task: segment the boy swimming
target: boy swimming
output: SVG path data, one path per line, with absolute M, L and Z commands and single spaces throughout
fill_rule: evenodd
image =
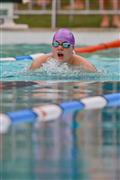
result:
M 69 64 L 70 65 L 79 67 L 77 66 L 79 66 L 84 70 L 88 72 L 96 72 L 96 68 L 88 61 L 84 58 L 76 54 L 74 50 L 75 44 L 75 39 L 73 34 L 70 30 L 65 28 L 61 28 L 54 34 L 52 42 L 52 50 L 51 52 L 47 54 L 43 54 L 36 58 L 33 62 L 29 69 L 32 70 L 34 70 L 42 66 L 42 64 L 48 61 L 52 58 L 53 58 L 59 61 L 60 62 L 65 62 Z

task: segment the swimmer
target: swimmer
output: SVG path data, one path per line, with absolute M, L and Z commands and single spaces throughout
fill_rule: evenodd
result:
M 65 62 L 69 65 L 76 66 L 78 67 L 79 66 L 84 70 L 88 72 L 96 72 L 96 68 L 88 61 L 84 58 L 76 54 L 74 50 L 75 44 L 75 40 L 74 36 L 71 31 L 65 28 L 61 28 L 54 34 L 52 42 L 52 51 L 50 53 L 46 54 L 44 54 L 36 58 L 33 62 L 29 69 L 32 70 L 34 70 L 42 66 L 42 64 L 48 61 L 53 58 L 60 62 Z

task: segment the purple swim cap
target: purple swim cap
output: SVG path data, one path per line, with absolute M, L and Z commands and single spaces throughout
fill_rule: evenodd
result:
M 55 33 L 53 37 L 53 41 L 60 41 L 64 42 L 65 41 L 70 43 L 70 44 L 74 46 L 75 44 L 75 40 L 74 36 L 71 31 L 65 28 L 62 28 L 60 29 Z

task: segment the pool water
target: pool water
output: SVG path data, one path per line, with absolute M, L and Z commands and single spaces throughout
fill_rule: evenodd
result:
M 62 64 L 60 64 L 52 58 L 51 61 L 50 61 L 46 63 L 40 68 L 34 71 L 28 71 L 28 69 L 33 61 L 16 61 L 12 62 L 8 61 L 4 62 L 0 62 L 1 64 L 1 69 L 0 71 L 1 77 L 0 77 L 2 81 L 13 81 L 15 80 L 20 81 L 24 80 L 31 81 L 38 80 L 67 81 L 111 81 L 111 80 L 115 81 L 119 81 L 120 79 L 120 53 L 119 49 L 111 49 L 113 50 L 104 51 L 91 54 L 88 55 L 84 54 L 82 55 L 85 57 L 93 64 L 95 65 L 97 69 L 97 73 L 92 73 L 84 72 L 81 68 L 77 68 L 69 67 L 66 63 Z M 45 45 L 41 44 L 39 45 L 16 45 L 11 46 L 7 45 L 3 46 L 2 55 L 0 56 L 5 57 L 13 57 L 21 55 L 28 55 L 37 53 L 42 52 L 46 53 L 50 51 L 50 46 L 45 44 Z M 7 52 L 6 54 L 4 53 Z
M 50 122 L 28 123 L 17 123 L 11 126 L 7 133 L 0 135 L 0 162 L 1 166 L 0 171 L 0 175 L 3 180 L 20 180 L 69 180 L 116 180 L 120 179 L 120 111 L 119 107 L 106 107 L 102 109 L 87 110 L 81 111 L 65 112 L 58 118 Z M 105 51 L 84 56 L 87 58 L 97 67 L 98 71 L 97 73 L 88 73 L 82 72 L 78 69 L 69 69 L 65 63 L 61 67 L 57 67 L 56 62 L 50 61 L 50 63 L 44 65 L 43 68 L 32 72 L 26 70 L 31 63 L 31 61 L 1 62 L 1 80 L 0 87 L 1 111 L 2 113 L 14 111 L 53 103 L 58 104 L 65 101 L 78 100 L 87 97 L 118 92 L 120 91 L 119 74 L 119 65 L 120 61 L 118 48 L 113 50 Z M 4 57 L 12 56 L 37 53 L 42 47 L 45 53 L 50 48 L 49 45 L 40 46 L 26 45 L 9 46 L 5 45 L 5 50 L 8 54 L 3 53 Z
M 103 109 L 69 112 L 64 112 L 62 116 L 50 122 L 30 123 L 17 123 L 11 126 L 7 134 L 1 135 L 0 141 L 1 145 L 0 148 L 1 172 L 1 177 L 6 180 L 12 179 L 13 180 L 19 179 L 30 180 L 37 179 L 48 180 L 75 179 L 86 180 L 103 179 L 118 180 L 120 177 L 120 173 L 119 169 L 120 165 L 120 111 L 119 107 L 110 108 L 107 107 Z M 2 112 L 10 112 L 52 103 L 58 104 L 61 102 L 76 99 L 78 100 L 82 98 L 92 96 L 116 92 L 120 91 L 120 86 L 119 82 L 95 82 L 91 83 L 85 82 L 56 82 L 32 81 L 26 82 L 24 81 L 2 82 L 1 95 L 2 104 L 1 108 Z

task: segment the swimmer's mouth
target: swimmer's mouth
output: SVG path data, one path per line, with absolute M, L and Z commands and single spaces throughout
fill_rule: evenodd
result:
M 62 53 L 57 53 L 57 54 L 59 58 L 63 58 L 64 54 Z

